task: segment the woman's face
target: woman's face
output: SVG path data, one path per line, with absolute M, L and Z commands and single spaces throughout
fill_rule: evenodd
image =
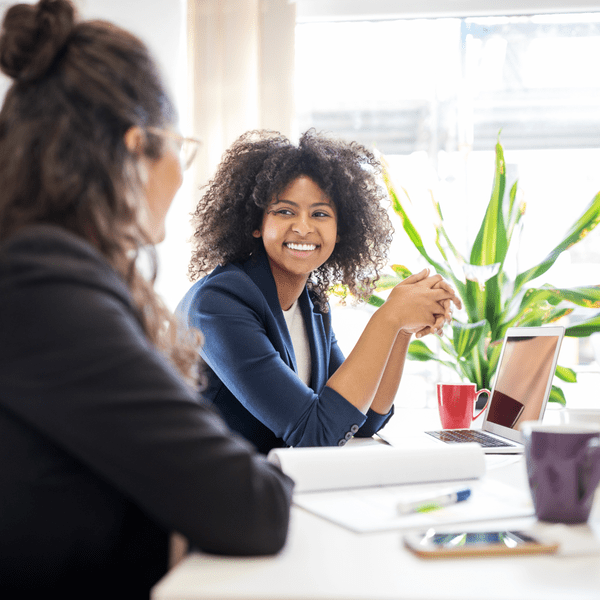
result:
M 183 182 L 183 171 L 181 163 L 179 144 L 176 139 L 169 135 L 162 136 L 161 153 L 158 158 L 151 158 L 145 155 L 143 150 L 147 144 L 146 134 L 140 127 L 134 126 L 126 132 L 124 140 L 129 151 L 136 156 L 145 172 L 144 181 L 144 192 L 146 200 L 146 208 L 144 216 L 146 231 L 153 243 L 159 243 L 165 239 L 165 224 L 166 216 L 176 193 Z
M 311 272 L 326 262 L 333 252 L 337 237 L 337 213 L 332 201 L 310 177 L 300 176 L 289 184 L 278 197 L 267 206 L 260 230 L 256 230 L 252 235 L 262 238 L 273 272 L 307 279 Z
M 179 148 L 175 139 L 164 137 L 162 147 L 162 155 L 157 159 L 146 159 L 148 176 L 146 181 L 145 190 L 149 211 L 149 226 L 151 239 L 155 243 L 163 242 L 165 235 L 165 224 L 166 216 L 176 193 L 182 184 L 183 176 Z

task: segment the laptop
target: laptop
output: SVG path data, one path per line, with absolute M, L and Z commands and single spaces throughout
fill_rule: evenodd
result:
M 548 402 L 561 344 L 566 330 L 561 326 L 548 326 L 546 327 L 514 327 L 508 329 L 505 336 L 494 383 L 484 417 L 481 429 L 449 429 L 424 432 L 438 441 L 451 444 L 470 442 L 480 443 L 487 454 L 515 454 L 525 452 L 519 426 L 525 421 L 542 420 Z

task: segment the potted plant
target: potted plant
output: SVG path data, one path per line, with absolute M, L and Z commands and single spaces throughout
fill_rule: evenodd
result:
M 463 303 L 463 317 L 453 318 L 451 338 L 441 339 L 439 352 L 422 340 L 414 340 L 409 347 L 409 359 L 423 361 L 436 361 L 457 372 L 461 379 L 474 383 L 480 388 L 490 388 L 497 366 L 505 331 L 512 326 L 538 326 L 555 322 L 571 313 L 575 306 L 586 307 L 593 313 L 584 320 L 566 329 L 566 336 L 584 337 L 600 330 L 600 313 L 593 310 L 600 308 L 600 286 L 596 285 L 564 289 L 545 284 L 539 287 L 531 287 L 530 282 L 542 275 L 554 264 L 560 254 L 584 238 L 600 222 L 600 193 L 596 195 L 583 213 L 570 228 L 562 241 L 538 264 L 511 278 L 503 267 L 511 242 L 521 228 L 517 227 L 525 215 L 525 209 L 516 202 L 517 181 L 506 194 L 505 162 L 503 149 L 498 138 L 495 149 L 495 174 L 491 197 L 484 217 L 468 257 L 463 256 L 451 241 L 445 229 L 441 207 L 437 201 L 433 200 L 436 217 L 434 238 L 439 258 L 434 258 L 411 221 L 404 203 L 410 200 L 405 190 L 400 194 L 393 185 L 387 164 L 383 158 L 385 181 L 394 211 L 399 217 L 404 230 L 415 247 L 437 273 L 452 282 Z M 393 275 L 381 278 L 375 292 L 389 289 L 411 273 L 403 265 L 392 265 Z M 558 366 L 555 372 L 558 378 L 568 382 L 576 382 L 576 374 L 572 369 Z M 554 385 L 549 400 L 565 405 L 564 391 Z M 379 306 L 384 300 L 375 294 L 369 302 Z

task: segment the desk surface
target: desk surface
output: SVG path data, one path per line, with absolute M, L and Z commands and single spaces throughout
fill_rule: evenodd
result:
M 600 600 L 600 553 L 560 556 L 533 556 L 432 560 L 419 559 L 403 547 L 401 534 L 396 531 L 373 534 L 355 534 L 294 506 L 292 512 L 288 542 L 280 554 L 266 558 L 227 558 L 198 553 L 191 555 L 166 576 L 153 590 L 152 600 L 185 600 L 190 599 L 233 600 L 470 600 Z M 527 484 L 523 458 L 490 457 L 486 476 L 521 488 Z M 597 501 L 590 522 L 577 530 L 585 536 L 600 538 L 600 507 Z M 535 524 L 534 518 L 502 523 L 505 526 L 527 526 Z

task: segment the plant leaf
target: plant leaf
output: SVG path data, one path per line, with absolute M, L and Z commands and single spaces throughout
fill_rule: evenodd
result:
M 583 214 L 573 225 L 565 237 L 546 257 L 542 262 L 517 276 L 515 282 L 515 293 L 519 291 L 525 283 L 543 274 L 551 267 L 562 252 L 583 239 L 586 236 L 597 226 L 600 221 L 600 193 L 598 193 L 587 207 Z
M 433 206 L 440 220 L 435 224 L 436 234 L 436 243 L 445 260 L 448 261 L 445 251 L 441 245 L 441 239 L 444 239 L 452 253 L 456 261 L 459 265 L 466 262 L 466 260 L 451 241 L 445 229 L 443 217 L 440 205 L 431 194 Z
M 509 199 L 510 199 L 508 208 L 507 217 L 507 225 L 510 225 L 512 220 L 513 220 L 514 216 L 519 214 L 519 212 L 515 210 L 515 202 L 518 186 L 518 181 L 515 181 L 512 186 L 509 193 Z
M 481 266 L 499 263 L 502 267 L 508 248 L 508 243 L 503 214 L 503 206 L 506 168 L 504 158 L 503 149 L 498 139 L 496 146 L 495 174 L 491 197 L 482 223 L 472 248 L 469 264 Z M 497 277 L 492 277 L 484 286 L 467 281 L 467 294 L 469 298 L 470 311 L 468 310 L 472 321 L 485 319 L 490 323 L 493 331 L 497 326 L 499 316 L 501 312 L 501 293 Z
M 406 266 L 397 264 L 392 264 L 391 267 L 394 272 L 401 278 L 404 279 L 412 275 L 412 273 Z
M 503 149 L 499 141 L 496 144 L 496 164 L 494 181 L 490 200 L 481 226 L 473 245 L 469 262 L 473 265 L 491 265 L 498 262 L 503 263 L 507 249 L 507 239 L 503 213 L 503 203 L 505 183 L 505 174 L 506 168 L 504 158 Z
M 394 211 L 399 217 L 402 223 L 403 228 L 411 241 L 420 254 L 435 268 L 437 272 L 447 278 L 452 278 L 453 274 L 447 270 L 447 268 L 430 257 L 426 250 L 421 237 L 411 221 L 392 183 L 386 163 L 382 158 L 382 175 L 392 203 L 392 207 Z M 404 195 L 410 200 L 408 193 L 403 189 Z
M 565 335 L 573 337 L 586 337 L 596 332 L 600 331 L 600 313 L 598 313 L 589 319 L 567 328 L 565 332 Z
M 468 355 L 477 344 L 486 330 L 487 321 L 483 320 L 476 323 L 470 323 L 464 324 L 455 320 L 452 322 L 453 338 L 453 345 L 458 357 L 464 357 Z
M 507 223 L 507 244 L 509 247 L 516 226 L 518 225 L 525 212 L 525 204 L 523 203 L 517 206 L 515 203 L 517 191 L 517 182 L 516 180 L 510 191 L 510 199 Z
M 549 402 L 553 402 L 563 405 L 561 406 L 566 406 L 566 399 L 562 390 L 562 389 L 557 387 L 553 385 L 550 394 L 549 398 Z
M 573 288 L 555 288 L 549 285 L 545 285 L 540 288 L 531 288 L 525 293 L 521 302 L 520 310 L 533 305 L 546 301 L 554 305 L 558 304 L 562 301 L 568 301 L 579 306 L 590 308 L 600 308 L 600 285 L 585 286 Z
M 555 308 L 549 303 L 545 301 L 537 305 L 527 307 L 518 313 L 515 317 L 505 324 L 503 324 L 504 329 L 509 326 L 538 326 L 553 323 L 573 312 L 573 308 Z
M 566 382 L 573 383 L 577 382 L 577 377 L 576 372 L 572 369 L 558 365 L 556 368 L 555 375 L 562 380 Z
M 419 340 L 415 340 L 410 343 L 409 348 L 409 352 L 411 359 L 416 360 L 429 360 L 435 358 L 434 352 L 423 342 Z
M 397 284 L 404 280 L 396 276 L 392 276 L 386 275 L 388 276 L 383 276 L 377 281 L 375 290 L 379 292 L 394 288 Z
M 413 340 L 409 346 L 407 356 L 410 360 L 423 361 L 434 360 L 454 370 L 456 364 L 438 358 L 426 344 L 420 340 Z
M 382 306 L 385 302 L 385 300 L 377 295 L 371 294 L 367 302 L 368 304 L 373 306 L 378 307 Z
M 501 340 L 491 342 L 488 346 L 487 351 L 487 359 L 488 373 L 487 378 L 484 383 L 487 389 L 491 389 L 493 377 L 496 371 L 500 356 L 502 352 L 504 334 L 502 334 Z

